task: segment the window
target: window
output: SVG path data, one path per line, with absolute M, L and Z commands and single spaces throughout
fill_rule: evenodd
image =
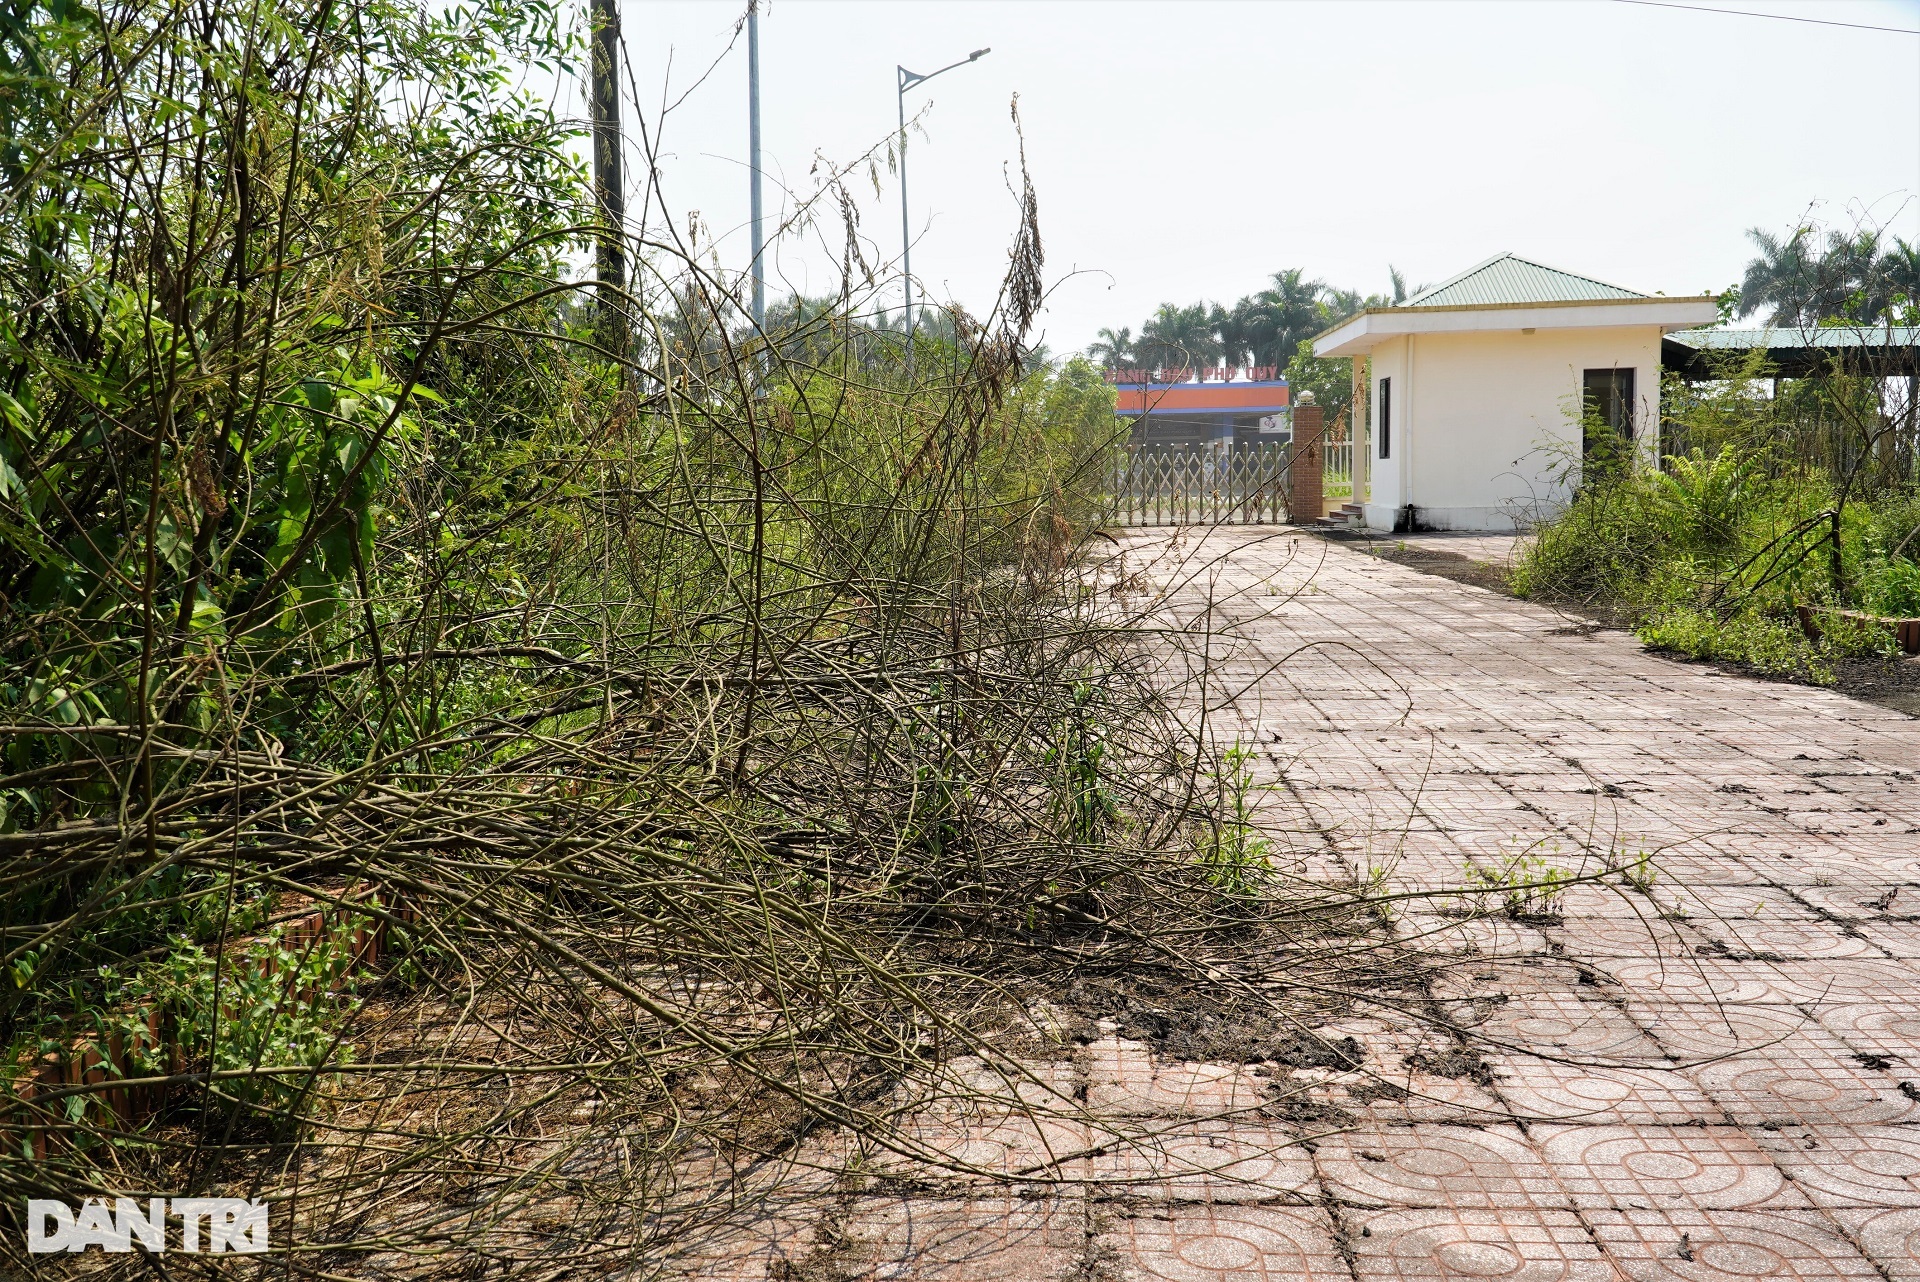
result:
M 1612 451 L 1633 440 L 1634 369 L 1585 369 L 1583 376 L 1583 406 L 1587 429 L 1584 434 L 1583 453 L 1590 456 L 1598 450 Z
M 1378 457 L 1383 460 L 1391 458 L 1392 435 L 1391 430 L 1391 379 L 1383 377 L 1379 382 L 1377 401 L 1377 429 Z

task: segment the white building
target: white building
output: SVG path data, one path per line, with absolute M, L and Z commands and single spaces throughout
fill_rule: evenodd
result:
M 1374 529 L 1508 530 L 1565 503 L 1583 453 L 1582 405 L 1589 406 L 1638 449 L 1657 450 L 1662 334 L 1716 321 L 1714 298 L 1648 296 L 1502 253 L 1393 307 L 1367 309 L 1313 340 L 1318 357 L 1372 357 L 1363 448 L 1356 448 L 1356 495 L 1364 493 L 1365 524 Z

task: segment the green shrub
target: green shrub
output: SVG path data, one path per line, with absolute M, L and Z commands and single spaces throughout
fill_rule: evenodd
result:
M 1834 680 L 1830 661 L 1796 624 L 1749 609 L 1722 616 L 1711 610 L 1680 606 L 1662 610 L 1644 621 L 1635 633 L 1647 645 L 1703 658 L 1739 662 L 1766 674 L 1799 677 L 1828 685 Z
M 1920 615 L 1920 564 L 1903 558 L 1896 561 L 1883 561 L 1871 567 L 1860 582 L 1860 596 L 1864 608 L 1874 613 L 1909 617 Z
M 1659 523 L 1649 519 L 1651 492 L 1642 479 L 1631 474 L 1611 478 L 1581 490 L 1560 517 L 1541 528 L 1527 545 L 1510 578 L 1512 589 L 1522 597 L 1597 605 L 1618 605 L 1636 596 L 1635 584 L 1644 583 L 1659 557 Z

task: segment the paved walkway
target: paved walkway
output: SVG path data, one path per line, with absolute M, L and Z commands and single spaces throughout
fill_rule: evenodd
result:
M 1074 1164 L 1085 1184 L 1063 1192 L 866 1195 L 846 1201 L 831 1226 L 809 1225 L 740 1276 L 815 1277 L 796 1251 L 829 1231 L 842 1245 L 836 1277 L 973 1279 L 1516 1279 L 1920 1279 L 1920 721 L 1823 691 L 1740 679 L 1647 656 L 1629 636 L 1571 626 L 1553 613 L 1287 531 L 1233 528 L 1186 546 L 1187 570 L 1215 561 L 1168 602 L 1188 617 L 1210 608 L 1245 632 L 1219 673 L 1248 687 L 1221 716 L 1224 733 L 1257 744 L 1287 788 L 1275 817 L 1318 845 L 1318 859 L 1407 893 L 1458 887 L 1476 867 L 1497 881 L 1539 880 L 1550 867 L 1585 878 L 1522 919 L 1456 920 L 1444 900 L 1405 899 L 1395 929 L 1427 938 L 1445 960 L 1429 1010 L 1468 1031 L 1465 1042 L 1385 1016 L 1328 1029 L 1365 1047 L 1370 1076 L 1320 1069 L 1293 1073 L 1346 1110 L 1337 1127 L 1218 1116 L 1275 1086 L 1250 1065 L 1156 1063 L 1141 1045 L 1108 1036 L 1071 1069 L 1090 1108 L 1158 1122 L 1162 1137 L 1139 1152 Z M 1085 1142 L 1069 1123 L 952 1121 L 954 1144 L 987 1167 L 1011 1170 Z M 1159 533 L 1128 545 L 1136 562 L 1166 550 Z M 1149 574 L 1162 587 L 1178 581 L 1165 563 Z
M 1920 721 L 1817 689 L 1754 682 L 1652 657 L 1624 634 L 1572 628 L 1550 612 L 1304 536 L 1229 530 L 1190 553 L 1221 558 L 1210 588 L 1255 640 L 1227 666 L 1253 675 L 1309 640 L 1327 643 L 1290 659 L 1235 702 L 1236 732 L 1260 740 L 1291 782 L 1294 805 L 1357 869 L 1379 868 L 1398 889 L 1459 885 L 1466 863 L 1497 873 L 1519 854 L 1583 875 L 1613 864 L 1652 876 L 1575 885 L 1562 896 L 1562 925 L 1476 924 L 1482 948 L 1442 979 L 1440 997 L 1488 1038 L 1492 1082 L 1470 1097 L 1318 1146 L 1313 1168 L 1332 1205 L 1304 1213 L 1293 1241 L 1308 1254 L 1344 1240 L 1358 1278 L 1920 1278 L 1920 825 Z M 1420 933 L 1447 925 L 1415 899 L 1401 926 Z M 1303 1275 L 1249 1272 L 1161 1272 L 1168 1277 Z

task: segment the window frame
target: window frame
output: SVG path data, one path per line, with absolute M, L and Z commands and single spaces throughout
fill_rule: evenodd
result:
M 1618 436 L 1622 443 L 1630 445 L 1636 440 L 1635 401 L 1637 390 L 1637 370 L 1631 366 L 1608 367 L 1583 369 L 1581 391 L 1583 419 L 1588 412 L 1596 413 Z M 1617 422 L 1605 413 L 1606 408 L 1593 393 L 1596 379 L 1610 384 L 1609 398 L 1618 414 Z
M 1382 460 L 1390 460 L 1392 443 L 1392 407 L 1391 376 L 1382 376 L 1377 381 L 1376 398 L 1376 435 L 1377 457 Z

